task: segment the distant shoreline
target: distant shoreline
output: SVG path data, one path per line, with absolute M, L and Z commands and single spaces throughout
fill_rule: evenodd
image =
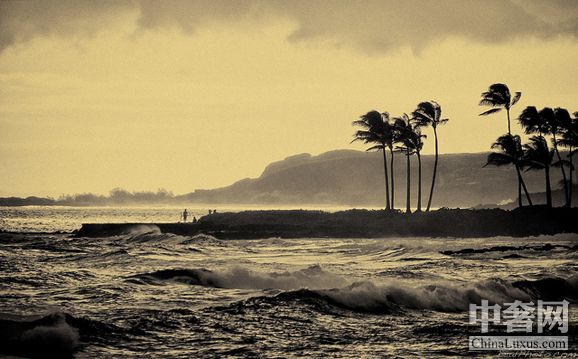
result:
M 77 237 L 104 237 L 129 234 L 147 230 L 180 235 L 191 235 L 206 234 L 221 239 L 305 238 L 367 238 L 390 237 L 456 237 L 463 238 L 505 236 L 519 237 L 565 233 L 578 233 L 578 208 L 556 208 L 550 209 L 536 206 L 521 208 L 509 211 L 498 209 L 442 209 L 430 212 L 414 213 L 410 215 L 398 212 L 378 210 L 350 210 L 331 213 L 322 211 L 300 210 L 272 210 L 219 213 L 201 217 L 197 223 L 127 223 L 83 224 L 79 231 L 73 234 Z

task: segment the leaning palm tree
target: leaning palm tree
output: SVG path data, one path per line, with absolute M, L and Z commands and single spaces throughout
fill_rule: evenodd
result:
M 438 144 L 437 127 L 448 122 L 449 119 L 442 119 L 441 116 L 442 110 L 440 105 L 433 100 L 428 102 L 422 102 L 418 104 L 416 110 L 411 114 L 418 127 L 423 127 L 432 126 L 434 134 L 435 152 L 435 157 L 430 191 L 426 211 L 429 211 L 431 207 L 434 190 L 437 171 L 439 154 L 438 153 Z
M 503 109 L 505 109 L 507 113 L 508 134 L 512 134 L 511 133 L 510 108 L 518 102 L 521 96 L 521 92 L 515 92 L 513 98 L 507 85 L 499 83 L 491 85 L 487 91 L 481 94 L 482 98 L 480 101 L 480 105 L 487 106 L 491 106 L 492 108 L 480 114 L 480 116 L 484 116 L 498 112 Z
M 578 112 L 573 113 L 574 118 L 567 123 L 565 123 L 562 132 L 562 136 L 557 140 L 557 145 L 562 146 L 568 148 L 568 152 L 567 156 L 569 164 L 568 193 L 567 205 L 570 207 L 572 206 L 573 188 L 573 174 L 574 168 L 573 161 L 573 157 L 578 150 Z
M 382 114 L 376 111 L 370 111 L 352 123 L 353 125 L 360 126 L 363 130 L 358 130 L 354 135 L 352 142 L 358 141 L 362 141 L 366 144 L 373 144 L 366 151 L 374 151 L 372 150 L 382 151 L 383 155 L 385 185 L 386 201 L 386 210 L 390 210 L 389 183 L 387 166 L 386 149 L 391 142 L 390 138 L 392 137 L 392 126 L 389 122 L 389 114 L 386 112 Z
M 524 154 L 520 138 L 519 136 L 513 136 L 506 134 L 499 137 L 494 144 L 490 147 L 495 150 L 499 150 L 499 152 L 493 152 L 488 155 L 487 162 L 484 166 L 492 165 L 496 166 L 513 165 L 515 166 L 518 180 L 522 185 L 529 203 L 532 206 L 532 202 L 524 181 L 521 177 L 521 173 L 520 169 L 523 165 L 523 158 Z M 520 208 L 522 205 L 522 197 L 519 185 L 518 190 L 518 204 Z
M 550 209 L 552 206 L 552 201 L 550 177 L 550 167 L 551 167 L 554 155 L 554 150 L 550 150 L 544 137 L 538 136 L 532 136 L 529 143 L 523 144 L 524 152 L 524 163 L 528 170 L 538 170 L 543 169 L 545 173 L 546 193 L 546 204 Z
M 564 135 L 565 130 L 572 124 L 572 120 L 568 111 L 563 108 L 556 108 L 553 110 L 554 114 L 554 121 L 551 127 L 551 133 L 553 137 L 553 145 L 557 158 L 555 165 L 560 167 L 562 173 L 565 195 L 565 206 L 570 207 L 570 194 L 572 183 L 568 180 L 566 175 L 565 166 L 569 166 L 569 171 L 572 171 L 572 163 L 562 158 L 558 146 L 558 138 Z

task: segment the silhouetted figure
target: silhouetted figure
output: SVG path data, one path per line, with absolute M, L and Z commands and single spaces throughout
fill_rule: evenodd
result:
M 197 223 L 197 220 L 195 216 L 194 215 L 192 222 L 193 223 Z
M 215 208 L 213 211 L 213 214 L 216 214 L 217 212 L 217 211 Z
M 182 215 L 183 219 L 185 223 L 187 222 L 188 214 L 187 209 L 185 209 Z
M 211 215 L 212 214 L 212 210 L 210 209 L 209 208 L 208 214 Z

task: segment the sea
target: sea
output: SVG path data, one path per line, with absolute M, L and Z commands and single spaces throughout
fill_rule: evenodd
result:
M 297 239 L 221 240 L 207 235 L 181 236 L 160 232 L 154 223 L 179 221 L 183 208 L 169 207 L 86 208 L 82 207 L 5 207 L 0 209 L 0 357 L 46 358 L 218 358 L 222 357 L 265 358 L 319 358 L 448 357 L 469 356 L 578 357 L 578 236 L 574 234 L 517 238 L 507 237 L 477 238 L 303 238 Z M 544 336 L 567 337 L 568 348 L 484 350 L 469 347 L 472 336 Z M 84 223 L 105 223 L 109 222 L 136 223 L 125 235 L 99 238 L 77 238 L 72 233 Z M 540 334 L 536 308 L 547 302 L 561 310 Z M 517 306 L 529 313 L 523 326 L 514 327 L 505 310 Z M 485 304 L 502 316 L 489 324 L 488 333 L 483 333 L 480 312 Z M 190 219 L 208 214 L 209 208 L 189 208 Z M 221 212 L 240 209 L 218 208 Z

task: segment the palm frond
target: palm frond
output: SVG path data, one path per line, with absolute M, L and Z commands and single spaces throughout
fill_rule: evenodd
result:
M 485 116 L 498 112 L 502 110 L 502 108 L 493 108 L 479 114 L 479 116 Z
M 488 91 L 482 93 L 481 96 L 480 105 L 486 106 L 497 107 L 509 108 L 511 105 L 511 95 L 508 86 L 504 84 L 500 83 L 491 84 Z
M 549 149 L 548 145 L 546 141 L 543 137 L 539 136 L 532 136 L 529 141 L 529 142 L 523 145 L 524 151 L 524 156 L 523 158 L 524 162 L 528 167 L 528 169 L 541 169 L 551 165 L 554 154 L 554 151 Z
M 385 149 L 383 145 L 376 145 L 371 147 L 370 147 L 365 150 L 368 152 L 373 151 L 377 151 Z
M 502 106 L 499 102 L 491 98 L 482 98 L 479 103 L 480 106 L 485 106 L 500 107 Z
M 510 107 L 514 106 L 520 99 L 521 97 L 521 92 L 515 92 L 514 97 L 513 97 L 509 106 Z
M 486 164 L 482 167 L 485 167 L 491 165 L 496 166 L 500 166 L 509 165 L 515 162 L 515 159 L 508 155 L 501 153 L 493 152 L 488 155 Z
M 364 128 L 368 128 L 370 127 L 368 123 L 366 121 L 359 119 L 360 120 L 353 121 L 352 124 L 354 126 L 358 126 Z

